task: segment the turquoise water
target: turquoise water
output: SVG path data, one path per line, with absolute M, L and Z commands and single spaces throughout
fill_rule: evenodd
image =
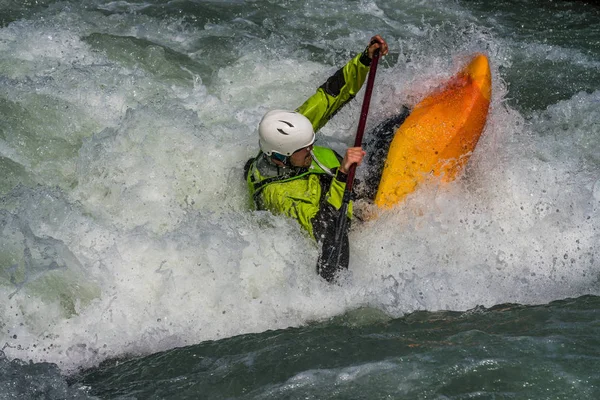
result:
M 600 9 L 592 3 L 529 1 L 332 1 L 282 2 L 260 1 L 4 1 L 0 15 L 0 307 L 0 398 L 581 398 L 598 398 L 598 300 L 600 284 Z M 350 269 L 339 285 L 330 286 L 315 276 L 316 249 L 292 221 L 248 209 L 241 167 L 257 151 L 256 124 L 269 108 L 295 108 L 339 66 L 363 48 L 375 32 L 387 38 L 391 50 L 378 69 L 368 129 L 421 98 L 461 68 L 475 51 L 489 55 L 493 77 L 493 95 L 487 127 L 462 178 L 448 186 L 424 186 L 403 204 L 377 220 L 352 227 Z M 361 103 L 361 94 L 322 129 L 319 142 L 340 151 L 353 142 Z
M 109 363 L 77 379 L 93 388 L 96 395 L 113 398 L 125 395 L 140 398 L 249 398 L 270 399 L 293 398 L 311 399 L 330 398 L 342 399 L 357 398 L 551 398 L 555 399 L 596 398 L 600 393 L 599 298 L 589 296 L 540 306 L 501 305 L 490 309 L 479 308 L 464 312 L 416 312 L 404 318 L 389 320 L 374 310 L 360 309 L 327 322 L 291 329 L 248 335 L 171 350 L 139 359 Z

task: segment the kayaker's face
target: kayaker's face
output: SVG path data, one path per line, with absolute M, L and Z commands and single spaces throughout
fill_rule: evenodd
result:
M 309 167 L 312 162 L 312 157 L 310 152 L 313 146 L 311 145 L 300 149 L 294 152 L 290 157 L 290 164 L 295 167 Z

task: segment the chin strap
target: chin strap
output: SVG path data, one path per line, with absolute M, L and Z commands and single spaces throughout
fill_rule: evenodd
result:
M 275 160 L 281 162 L 285 168 L 286 167 L 291 168 L 291 165 L 289 161 L 289 156 L 285 156 L 279 153 L 273 152 L 271 156 L 266 155 L 266 153 L 263 153 L 266 159 L 272 164 L 278 167 L 282 167 L 273 162 L 273 160 Z

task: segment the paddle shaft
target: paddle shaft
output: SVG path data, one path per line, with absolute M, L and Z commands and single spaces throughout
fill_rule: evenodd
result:
M 347 213 L 352 191 L 356 168 L 356 164 L 352 164 L 349 169 L 347 180 L 342 202 L 336 222 L 331 227 L 332 229 L 324 236 L 321 253 L 317 262 L 317 270 L 321 276 L 330 282 L 334 281 L 337 272 L 342 268 L 347 268 L 348 258 L 347 238 L 348 222 Z M 379 50 L 377 49 L 374 53 L 370 68 L 359 122 L 355 139 L 354 147 L 361 147 L 365 127 L 379 58 Z
M 361 147 L 367 118 L 368 115 L 375 77 L 379 59 L 379 48 L 374 53 L 371 63 L 366 85 L 365 94 L 362 106 L 359 122 L 355 139 L 354 147 Z M 349 194 L 352 190 L 356 168 L 356 164 L 352 164 L 348 172 L 346 187 L 345 191 Z

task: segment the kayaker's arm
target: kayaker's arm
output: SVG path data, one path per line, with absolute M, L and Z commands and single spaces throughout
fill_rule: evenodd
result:
M 340 69 L 318 88 L 315 94 L 305 101 L 296 111 L 307 117 L 311 122 L 315 131 L 317 131 L 328 122 L 329 119 L 342 107 L 355 96 L 362 86 L 365 80 L 369 70 L 367 59 L 370 63 L 369 57 L 361 53 L 348 62 L 344 67 Z
M 317 89 L 316 93 L 303 103 L 296 111 L 307 117 L 311 122 L 315 132 L 325 125 L 330 118 L 349 101 L 354 98 L 364 83 L 368 74 L 371 61 L 375 50 L 379 49 L 383 55 L 388 54 L 388 47 L 386 42 L 378 34 L 372 38 L 370 43 L 363 53 L 357 55 L 352 59 L 342 68 L 329 78 Z

